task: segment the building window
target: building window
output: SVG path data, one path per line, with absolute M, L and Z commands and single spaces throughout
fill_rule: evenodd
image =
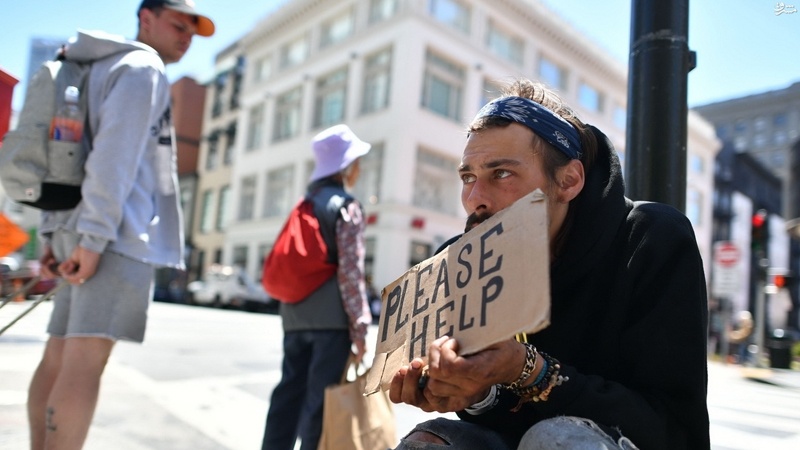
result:
M 184 217 L 191 217 L 194 213 L 194 207 L 195 203 L 194 198 L 194 191 L 191 189 L 185 189 L 181 188 L 180 191 L 180 207 L 182 212 L 184 212 Z M 191 225 L 188 221 L 184 225 Z M 27 244 L 31 244 L 30 240 Z
M 256 175 L 252 175 L 242 179 L 240 187 L 239 211 L 238 216 L 238 220 L 243 221 L 252 220 L 254 217 L 255 197 L 256 191 Z
M 701 175 L 705 169 L 704 159 L 696 154 L 692 153 L 689 157 L 689 171 L 694 174 Z
M 614 124 L 617 128 L 621 130 L 625 130 L 627 125 L 627 111 L 625 107 L 619 105 L 615 105 L 613 110 L 613 114 L 612 119 Z
M 376 237 L 367 237 L 365 240 L 365 258 L 364 262 L 365 268 L 365 274 L 370 277 L 374 272 L 374 263 L 376 251 Z
M 217 231 L 223 231 L 227 226 L 229 222 L 229 217 L 228 208 L 231 191 L 230 185 L 225 185 L 220 188 L 216 218 L 215 223 L 215 227 Z
M 233 111 L 238 109 L 240 104 L 240 99 L 243 77 L 244 79 L 245 67 L 245 59 L 242 55 L 237 58 L 236 65 L 232 72 L 231 93 L 229 100 L 229 109 Z
M 214 99 L 212 107 L 212 117 L 217 117 L 222 114 L 223 110 L 223 94 L 225 89 L 228 72 L 224 72 L 217 75 L 214 82 Z
M 747 146 L 747 140 L 746 136 L 739 135 L 734 138 L 734 148 L 738 151 L 742 151 L 746 150 Z
M 457 214 L 457 207 L 459 203 L 460 189 L 457 176 L 457 162 L 453 160 L 425 150 L 420 149 L 417 153 L 416 171 L 414 181 L 413 204 L 418 207 L 453 215 Z
M 208 141 L 208 150 L 206 156 L 206 163 L 205 168 L 209 171 L 213 170 L 217 167 L 217 163 L 219 158 L 218 152 L 219 144 L 219 133 L 215 131 L 209 136 Z
M 366 57 L 365 61 L 362 106 L 362 113 L 370 113 L 387 108 L 389 104 L 389 99 L 391 75 L 391 71 L 392 49 L 387 49 Z
M 346 68 L 342 68 L 317 80 L 316 85 L 316 96 L 315 100 L 314 127 L 324 127 L 336 124 L 343 121 L 345 114 L 346 92 L 348 73 Z
M 335 17 L 321 25 L 321 36 L 320 47 L 323 48 L 340 42 L 348 37 L 353 33 L 354 27 L 354 19 L 352 10 Z
M 702 193 L 690 187 L 687 191 L 686 215 L 693 225 L 697 226 L 701 225 L 702 220 L 702 200 L 703 196 Z
M 768 142 L 767 137 L 764 133 L 759 133 L 755 135 L 753 139 L 753 143 L 756 148 L 762 148 L 766 146 L 767 142 Z
M 457 121 L 461 121 L 461 110 L 463 91 L 463 86 L 465 82 L 465 70 L 429 51 L 426 56 L 426 63 L 422 99 L 422 107 Z
M 773 126 L 778 127 L 785 127 L 788 123 L 788 118 L 786 113 L 778 113 L 773 116 Z
M 418 264 L 432 256 L 432 249 L 430 244 L 420 242 L 412 241 L 410 251 L 410 267 Z
M 468 34 L 470 27 L 470 10 L 464 3 L 459 0 L 430 0 L 429 5 L 429 12 L 436 20 L 454 28 L 459 31 Z
M 232 250 L 232 265 L 239 268 L 243 269 L 247 269 L 248 252 L 248 248 L 245 244 L 240 246 L 234 246 Z
M 195 261 L 194 265 L 189 268 L 193 273 L 195 279 L 201 279 L 204 271 L 205 260 L 206 256 L 206 251 L 198 249 L 195 255 L 194 254 Z
M 289 42 L 282 47 L 280 51 L 280 65 L 281 69 L 286 69 L 302 63 L 308 57 L 309 49 L 308 40 L 307 36 L 303 36 L 293 41 Z
M 288 139 L 298 134 L 300 127 L 301 103 L 302 97 L 301 92 L 301 88 L 297 87 L 277 97 L 275 107 L 275 121 L 273 129 L 273 141 L 278 141 Z
M 200 233 L 208 233 L 212 231 L 213 203 L 213 191 L 210 189 L 203 191 L 202 197 L 202 201 L 200 223 Z
M 754 129 L 757 131 L 762 131 L 766 130 L 768 123 L 768 121 L 766 117 L 760 116 L 754 120 Z
M 264 110 L 264 104 L 262 103 L 255 106 L 250 109 L 248 126 L 246 150 L 251 151 L 260 147 L 263 138 Z
M 773 134 L 773 141 L 774 145 L 779 146 L 786 144 L 788 140 L 787 134 L 785 130 L 776 130 Z
M 237 125 L 236 127 L 236 122 L 231 122 L 226 130 L 226 140 L 225 149 L 223 155 L 223 165 L 228 166 L 232 164 L 233 160 L 233 156 L 235 147 L 236 133 Z
M 254 65 L 253 72 L 253 79 L 254 83 L 259 83 L 267 80 L 272 74 L 272 58 L 270 54 L 261 58 L 256 61 Z
M 783 150 L 776 150 L 771 152 L 770 157 L 771 168 L 772 167 L 776 168 L 784 166 L 786 163 L 786 156 Z
M 312 159 L 306 161 L 303 165 L 304 178 L 303 179 L 307 181 L 311 179 L 311 176 L 314 171 L 315 167 L 315 161 Z
M 261 283 L 263 276 L 263 270 L 265 261 L 271 250 L 273 246 L 272 243 L 262 243 L 258 245 L 257 251 L 257 255 L 259 259 L 257 267 L 258 267 L 256 283 Z
M 371 24 L 386 20 L 393 16 L 396 12 L 397 8 L 397 0 L 370 0 L 369 17 L 369 23 Z
M 513 63 L 521 66 L 523 62 L 524 47 L 524 43 L 521 38 L 514 36 L 497 27 L 495 23 L 490 20 L 486 38 L 486 44 L 490 51 L 496 55 Z
M 734 126 L 734 131 L 738 134 L 742 134 L 746 132 L 748 127 L 747 128 L 747 123 L 745 120 L 739 119 L 741 120 L 737 120 Z
M 481 90 L 478 108 L 482 108 L 484 105 L 497 98 L 501 95 L 501 89 L 499 85 L 495 82 L 488 79 L 484 79 L 483 86 L 482 90 Z
M 373 144 L 369 152 L 360 158 L 360 175 L 353 189 L 353 195 L 362 202 L 366 204 L 378 204 L 380 197 L 380 187 L 382 179 L 382 166 L 384 147 L 383 143 Z
M 293 201 L 292 190 L 294 174 L 294 166 L 288 166 L 267 172 L 266 179 L 265 199 L 264 204 L 263 217 L 267 218 L 272 217 L 281 217 L 287 215 L 293 205 Z
M 594 88 L 585 83 L 581 83 L 578 92 L 578 102 L 589 111 L 594 112 L 602 112 L 603 101 L 602 94 Z
M 545 57 L 541 57 L 539 61 L 539 70 L 538 75 L 541 82 L 552 89 L 562 90 L 566 90 L 566 82 L 567 74 L 565 69 Z

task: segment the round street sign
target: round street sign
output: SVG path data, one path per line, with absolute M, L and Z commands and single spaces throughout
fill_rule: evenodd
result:
M 732 267 L 738 264 L 740 257 L 740 251 L 736 245 L 731 242 L 721 242 L 716 249 L 715 256 L 716 262 L 723 267 Z

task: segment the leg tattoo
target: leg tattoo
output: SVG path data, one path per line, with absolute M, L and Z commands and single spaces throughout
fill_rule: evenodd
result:
M 53 407 L 49 407 L 47 408 L 46 417 L 46 429 L 49 431 L 56 431 L 57 427 L 54 420 L 54 416 L 53 418 L 55 412 Z

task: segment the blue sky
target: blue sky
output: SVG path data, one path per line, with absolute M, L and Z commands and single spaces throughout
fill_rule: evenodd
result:
M 693 106 L 786 87 L 795 81 L 800 81 L 800 12 L 787 13 L 800 7 L 800 0 L 783 1 L 785 13 L 775 15 L 778 2 L 770 0 L 690 0 L 689 45 L 697 53 L 698 65 L 689 75 L 689 105 Z M 71 37 L 77 28 L 98 29 L 134 38 L 137 23 L 135 13 L 140 0 L 22 0 L 18 1 L 3 1 L 0 17 L 0 67 L 21 79 L 27 76 L 29 43 L 32 37 Z M 252 26 L 286 0 L 196 0 L 199 10 L 212 18 L 217 26 L 217 33 L 211 38 L 196 37 L 191 49 L 181 62 L 167 67 L 170 79 L 175 80 L 186 74 L 205 81 L 212 73 L 214 55 L 247 32 Z M 630 37 L 630 0 L 542 0 L 555 12 L 610 52 L 617 60 L 627 63 Z M 13 103 L 16 110 L 21 104 L 24 85 L 17 85 Z

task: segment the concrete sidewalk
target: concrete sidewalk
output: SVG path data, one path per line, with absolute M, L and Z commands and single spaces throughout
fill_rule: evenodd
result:
M 761 382 L 777 386 L 791 389 L 800 390 L 800 370 L 765 368 L 742 367 L 741 371 L 743 377 L 749 380 Z
M 146 345 L 121 343 L 112 356 L 102 382 L 101 397 L 85 450 L 250 450 L 259 448 L 270 392 L 280 377 L 280 319 L 274 316 L 155 303 L 151 310 L 151 325 Z M 715 450 L 800 449 L 800 370 L 754 368 L 709 361 L 709 405 L 712 445 Z M 27 450 L 29 446 L 25 403 L 28 382 L 41 354 L 46 336 L 44 331 L 51 308 L 49 302 L 42 305 L 0 338 L 0 450 Z M 404 435 L 418 422 L 434 417 L 407 405 L 395 405 L 398 435 Z M 0 324 L 5 324 L 10 317 L 29 304 L 12 304 L 0 310 Z M 370 342 L 375 341 L 375 326 L 370 329 Z

